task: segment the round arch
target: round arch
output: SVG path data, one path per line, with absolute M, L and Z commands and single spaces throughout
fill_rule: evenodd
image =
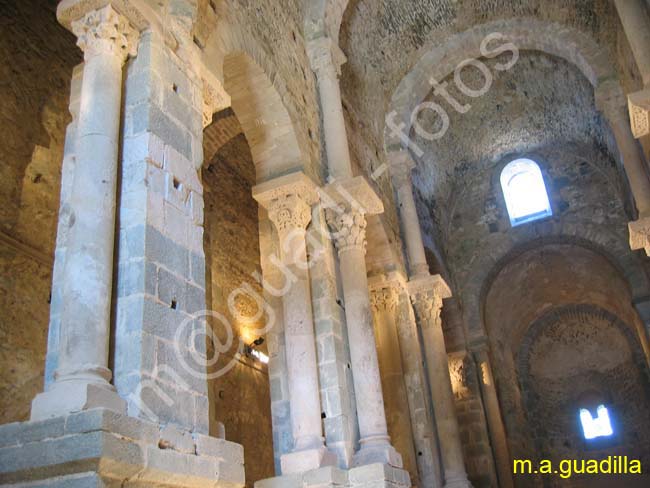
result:
M 589 36 L 573 28 L 556 23 L 546 22 L 530 18 L 512 18 L 479 25 L 450 37 L 445 44 L 428 49 L 409 72 L 401 81 L 393 93 L 386 115 L 395 114 L 394 118 L 395 124 L 405 124 L 402 131 L 409 132 L 411 124 L 411 113 L 425 98 L 432 88 L 429 80 L 433 78 L 439 81 L 447 77 L 459 64 L 468 59 L 481 58 L 480 46 L 483 39 L 489 34 L 500 33 L 516 46 L 520 51 L 527 50 L 538 51 L 561 58 L 575 65 L 589 81 L 594 88 L 598 87 L 602 82 L 616 80 L 616 74 L 606 52 Z M 394 151 L 403 146 L 402 141 L 386 126 L 384 134 L 384 146 L 389 162 L 393 162 Z M 446 48 L 450 45 L 458 46 L 452 51 Z
M 232 109 L 248 141 L 255 166 L 257 183 L 263 182 L 293 171 L 302 170 L 310 174 L 311 163 L 308 149 L 300 144 L 292 118 L 284 102 L 289 96 L 286 85 L 253 37 L 233 27 L 223 19 L 218 24 L 209 39 L 204 50 L 207 67 L 217 79 L 223 80 L 223 88 L 230 98 Z

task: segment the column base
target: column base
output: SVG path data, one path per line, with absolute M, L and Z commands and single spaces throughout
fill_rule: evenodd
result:
M 361 447 L 353 457 L 352 466 L 355 467 L 368 465 L 377 463 L 389 465 L 398 468 L 402 468 L 403 464 L 402 457 L 389 442 L 385 440 L 378 442 L 371 440 L 365 441 L 361 439 Z
M 286 475 L 259 481 L 255 483 L 254 488 L 411 488 L 411 483 L 408 471 L 385 464 L 372 464 L 345 470 L 334 467 L 326 467 L 313 470 L 300 474 Z
M 127 486 L 149 487 L 168 486 L 183 488 L 205 486 L 229 488 L 240 488 L 245 485 L 243 451 L 240 445 L 217 438 L 186 432 L 171 426 L 162 427 L 157 424 L 115 413 L 106 409 L 93 409 L 65 416 L 42 420 L 0 425 L 0 486 L 35 486 L 53 488 L 87 488 Z
M 634 250 L 645 249 L 646 255 L 650 256 L 650 217 L 645 217 L 628 223 L 630 248 Z
M 338 461 L 336 454 L 330 451 L 324 447 L 303 450 L 285 454 L 281 456 L 281 470 L 284 475 L 290 474 L 301 473 L 320 468 L 330 466 L 336 466 Z
M 126 415 L 126 401 L 121 398 L 111 384 L 102 385 L 91 383 L 68 381 L 54 383 L 49 391 L 42 392 L 33 399 L 30 418 L 33 421 L 43 420 L 49 418 L 67 415 L 72 413 L 95 408 L 103 408 Z

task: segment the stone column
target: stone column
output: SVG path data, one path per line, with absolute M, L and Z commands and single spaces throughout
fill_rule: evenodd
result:
M 650 18 L 647 6 L 643 4 L 643 0 L 615 0 L 615 4 L 629 42 L 642 79 L 644 89 L 628 95 L 628 105 L 633 135 L 637 138 L 650 134 Z
M 371 281 L 371 302 L 373 311 L 379 361 L 383 391 L 391 393 L 384 398 L 388 428 L 394 446 L 402 456 L 404 466 L 411 474 L 411 480 L 414 486 L 419 486 L 418 473 L 414 448 L 413 430 L 409 413 L 409 406 L 404 371 L 402 367 L 402 353 L 397 328 L 397 309 L 399 302 L 399 285 L 396 281 L 388 280 L 383 276 L 375 276 Z
M 377 353 L 372 321 L 365 256 L 366 238 L 366 214 L 377 214 L 383 211 L 382 202 L 362 176 L 329 185 L 325 188 L 323 197 L 328 199 L 335 205 L 328 205 L 326 216 L 339 256 L 341 279 L 343 289 L 348 336 L 360 434 L 360 449 L 353 458 L 353 465 L 357 466 L 375 463 L 386 463 L 399 467 L 403 466 L 401 457 L 391 445 L 388 433 Z
M 466 488 L 471 486 L 467 478 L 462 451 L 462 447 L 449 373 L 449 368 L 440 315 L 443 299 L 451 296 L 449 288 L 439 275 L 423 277 L 409 282 L 409 289 L 422 334 L 432 398 L 434 403 L 434 412 L 439 438 L 444 474 L 445 488 Z
M 286 357 L 288 375 L 292 430 L 294 442 L 293 451 L 281 457 L 282 474 L 298 473 L 329 465 L 336 465 L 336 456 L 325 448 L 322 427 L 314 327 L 305 235 L 307 226 L 311 220 L 311 207 L 318 199 L 317 186 L 302 173 L 293 173 L 256 186 L 253 190 L 254 197 L 267 211 L 278 232 L 282 262 L 292 274 L 292 284 L 282 298 L 285 327 Z
M 66 258 L 63 274 L 62 306 L 58 366 L 51 389 L 35 398 L 32 405 L 32 419 L 38 419 L 101 406 L 123 412 L 126 404 L 119 398 L 110 382 L 111 372 L 108 368 L 108 358 L 115 230 L 117 166 L 121 103 L 122 69 L 127 56 L 136 54 L 139 33 L 130 26 L 128 20 L 108 5 L 92 12 L 72 23 L 72 30 L 78 38 L 77 44 L 84 52 L 84 63 L 76 144 L 76 161 L 69 203 L 70 213 Z
M 650 256 L 650 179 L 637 143 L 633 137 L 628 124 L 624 98 L 620 86 L 609 84 L 604 84 L 598 87 L 595 94 L 597 107 L 601 110 L 608 121 L 612 130 L 631 188 L 639 215 L 638 220 L 629 223 L 630 239 L 630 245 L 633 250 L 644 248 Z
M 512 474 L 510 457 L 505 429 L 502 419 L 488 352 L 488 347 L 484 340 L 472 346 L 472 350 L 478 369 L 479 383 L 489 430 L 491 444 L 493 448 L 495 461 L 500 488 L 511 488 L 514 486 Z
M 397 196 L 401 227 L 404 235 L 409 267 L 409 273 L 410 277 L 429 275 L 429 268 L 426 259 L 417 212 L 413 195 L 411 173 L 414 163 L 406 151 L 402 151 L 393 155 L 390 171 Z
M 329 177 L 335 179 L 344 179 L 352 176 L 350 157 L 343 113 L 340 89 L 338 77 L 340 66 L 344 61 L 345 57 L 336 44 L 326 37 L 308 42 L 307 50 L 312 68 L 316 75 L 323 119 L 323 129 L 328 161 Z

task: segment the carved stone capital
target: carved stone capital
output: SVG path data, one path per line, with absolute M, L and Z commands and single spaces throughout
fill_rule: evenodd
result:
M 346 62 L 346 57 L 337 44 L 328 37 L 321 37 L 307 42 L 307 52 L 312 70 L 320 77 L 329 74 L 340 76 L 340 66 Z
M 329 208 L 325 210 L 326 219 L 332 233 L 332 237 L 339 254 L 349 250 L 360 249 L 365 253 L 366 247 L 366 232 L 367 222 L 364 213 L 349 207 L 342 209 L 343 208 L 333 209 Z
M 396 283 L 391 283 L 389 282 L 382 285 L 378 285 L 371 288 L 370 299 L 371 297 L 371 304 L 374 311 L 379 313 L 384 312 L 395 312 L 399 303 L 399 289 Z
M 419 320 L 421 327 L 426 328 L 434 326 L 440 323 L 440 314 L 443 303 L 443 299 L 451 297 L 451 292 L 448 286 L 440 275 L 433 276 L 429 275 L 424 277 L 409 281 L 408 286 L 411 299 L 416 314 Z
M 650 217 L 646 217 L 633 222 L 629 222 L 628 226 L 630 235 L 629 240 L 631 249 L 634 250 L 644 249 L 647 255 L 650 256 Z
M 137 48 L 139 37 L 138 31 L 131 26 L 128 19 L 113 9 L 112 5 L 107 5 L 99 9 L 91 11 L 71 23 L 71 30 L 77 37 L 77 44 L 82 50 L 86 60 L 98 55 L 110 55 L 118 57 L 123 64 L 129 55 L 133 56 L 137 55 Z
M 296 229 L 305 229 L 311 220 L 311 206 L 317 202 L 319 197 L 316 185 L 302 171 L 283 176 L 255 186 L 253 190 L 253 198 L 268 211 L 269 217 L 280 233 Z
M 628 95 L 628 107 L 632 131 L 634 138 L 639 138 L 644 136 L 650 134 L 650 88 L 645 89 Z

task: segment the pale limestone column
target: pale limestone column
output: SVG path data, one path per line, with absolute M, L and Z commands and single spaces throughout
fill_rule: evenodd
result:
M 615 0 L 615 4 L 627 38 L 641 76 L 644 89 L 628 95 L 628 106 L 633 135 L 637 138 L 650 134 L 650 14 L 649 9 L 642 0 Z
M 650 179 L 638 145 L 631 133 L 629 126 L 625 109 L 625 101 L 621 89 L 616 85 L 605 83 L 598 87 L 595 94 L 597 107 L 604 115 L 611 127 L 631 188 L 639 215 L 638 220 L 629 223 L 630 245 L 633 250 L 640 249 L 645 249 L 647 254 L 650 255 Z
M 392 154 L 390 169 L 394 187 L 397 194 L 399 214 L 406 247 L 409 266 L 409 277 L 417 277 L 429 275 L 429 268 L 426 259 L 413 193 L 411 175 L 414 164 L 411 158 L 406 151 Z
M 360 435 L 360 449 L 353 458 L 353 465 L 357 466 L 375 463 L 387 463 L 397 467 L 402 467 L 401 457 L 390 443 L 387 426 L 375 338 L 373 328 L 365 257 L 366 237 L 366 214 L 375 214 L 383 212 L 382 202 L 363 177 L 356 177 L 329 185 L 323 191 L 322 198 L 328 200 L 326 215 L 339 256 L 340 269 L 345 305 L 345 311 Z
M 404 376 L 404 380 L 406 384 L 415 448 L 417 452 L 417 460 L 419 475 L 422 487 L 438 488 L 442 486 L 442 469 L 440 465 L 440 454 L 436 431 L 434 427 L 427 383 L 427 374 L 425 370 L 421 343 L 408 290 L 408 283 L 400 275 L 397 280 L 401 289 L 399 309 L 397 320 L 397 324 Z
M 434 412 L 438 433 L 444 473 L 444 487 L 449 488 L 466 488 L 472 486 L 467 478 L 462 451 L 462 447 L 454 400 L 449 373 L 449 368 L 440 315 L 443 299 L 451 296 L 450 290 L 440 275 L 423 277 L 409 282 L 409 289 L 418 321 L 421 328 L 432 398 L 434 403 Z
M 340 66 L 344 61 L 345 57 L 336 44 L 326 37 L 308 42 L 307 50 L 312 68 L 316 75 L 323 119 L 323 129 L 328 162 L 329 175 L 331 179 L 346 179 L 352 176 L 351 164 L 342 105 L 340 89 L 338 77 Z
M 63 274 L 62 308 L 58 365 L 51 389 L 37 396 L 32 403 L 32 420 L 100 406 L 123 412 L 126 405 L 109 382 L 111 378 L 108 362 L 115 226 L 117 163 L 121 104 L 122 68 L 127 57 L 136 54 L 138 34 L 130 25 L 127 19 L 108 5 L 98 10 L 92 11 L 72 23 L 72 30 L 78 38 L 77 44 L 84 52 L 84 63 L 76 144 L 76 162 L 69 204 L 71 211 L 65 264 Z
M 402 367 L 402 353 L 397 328 L 397 309 L 399 302 L 399 284 L 394 280 L 382 275 L 373 277 L 370 281 L 371 291 L 371 302 L 373 311 L 375 331 L 383 391 L 391 392 L 384 397 L 388 429 L 393 445 L 401 455 L 405 468 L 412 474 L 411 481 L 415 486 L 419 486 L 418 472 L 414 447 L 413 429 L 411 423 L 407 391 L 404 371 Z
M 311 219 L 311 208 L 318 200 L 317 186 L 302 173 L 294 173 L 257 185 L 253 190 L 253 196 L 268 212 L 268 216 L 277 229 L 282 262 L 291 274 L 291 284 L 282 298 L 287 362 L 292 431 L 294 442 L 293 451 L 281 457 L 282 474 L 299 473 L 325 466 L 337 465 L 336 455 L 325 448 L 323 436 L 315 339 L 306 243 L 306 229 Z
M 478 368 L 479 382 L 484 406 L 486 414 L 491 444 L 493 448 L 500 488 L 510 488 L 514 487 L 511 465 L 510 455 L 508 447 L 506 433 L 502 418 L 488 352 L 488 347 L 486 341 L 482 341 L 472 345 L 471 348 L 473 354 Z

